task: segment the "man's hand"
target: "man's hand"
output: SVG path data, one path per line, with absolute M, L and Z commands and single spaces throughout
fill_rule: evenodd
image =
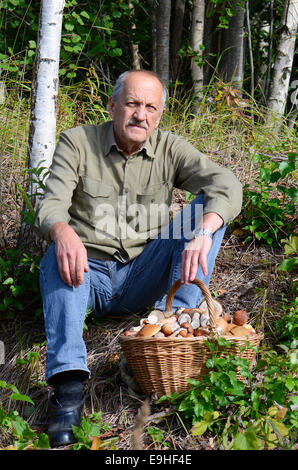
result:
M 182 253 L 181 276 L 181 282 L 187 285 L 195 279 L 199 265 L 201 266 L 204 276 L 208 276 L 207 257 L 212 245 L 212 239 L 207 235 L 200 235 L 200 236 L 191 240 L 183 251 Z M 223 220 L 217 213 L 208 213 L 203 216 L 203 227 L 213 233 L 223 225 Z
M 55 249 L 58 265 L 58 267 L 62 280 L 71 287 L 78 287 L 84 282 L 84 272 L 88 272 L 88 261 L 86 249 L 78 236 L 72 228 L 67 224 L 63 222 L 59 222 L 51 226 L 50 235 L 55 244 Z

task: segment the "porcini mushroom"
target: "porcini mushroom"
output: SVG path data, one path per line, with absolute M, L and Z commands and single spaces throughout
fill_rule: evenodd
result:
M 246 311 L 242 310 L 239 310 L 235 312 L 233 316 L 233 323 L 237 325 L 237 326 L 241 326 L 248 322 L 248 315 Z
M 144 337 L 149 337 L 154 336 L 157 332 L 161 330 L 161 326 L 156 324 L 147 324 L 142 327 L 142 328 L 137 334 L 137 336 Z

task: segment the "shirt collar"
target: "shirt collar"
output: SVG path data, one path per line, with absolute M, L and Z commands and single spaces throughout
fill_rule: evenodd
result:
M 104 141 L 104 156 L 107 156 L 111 150 L 111 149 L 114 145 L 119 152 L 123 151 L 118 147 L 118 146 L 115 140 L 113 129 L 113 121 L 110 121 L 109 124 L 107 131 L 106 137 Z M 150 136 L 147 140 L 143 146 L 137 153 L 141 152 L 143 150 L 145 151 L 147 156 L 151 158 L 155 158 L 155 154 L 154 151 L 150 142 Z M 155 131 L 154 129 L 153 134 Z

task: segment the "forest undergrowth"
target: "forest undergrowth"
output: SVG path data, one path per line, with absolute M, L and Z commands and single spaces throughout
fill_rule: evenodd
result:
M 265 124 L 266 109 L 260 107 L 248 96 L 239 96 L 230 84 L 214 81 L 206 90 L 203 101 L 196 105 L 186 96 L 173 92 L 161 126 L 185 137 L 202 152 L 221 165 L 231 168 L 244 186 L 243 210 L 227 230 L 210 285 L 213 296 L 220 300 L 225 311 L 231 314 L 239 309 L 248 311 L 251 325 L 265 335 L 251 372 L 245 362 L 236 364 L 235 358 L 221 360 L 215 355 L 209 363 L 210 372 L 204 383 L 193 383 L 189 392 L 158 401 L 151 399 L 149 414 L 140 433 L 141 448 L 148 450 L 216 450 L 238 450 L 297 449 L 297 313 L 295 273 L 298 247 L 296 222 L 297 172 L 296 164 L 297 142 L 295 130 L 288 127 L 287 122 Z M 5 361 L 1 366 L 0 385 L 0 449 L 28 449 L 49 447 L 46 432 L 48 398 L 51 391 L 45 382 L 44 375 L 46 347 L 38 282 L 40 251 L 32 246 L 22 249 L 17 244 L 25 204 L 27 208 L 26 220 L 33 222 L 26 187 L 29 176 L 38 180 L 43 189 L 42 173 L 37 169 L 30 176 L 26 170 L 30 106 L 29 83 L 6 83 L 6 101 L 0 105 L 0 180 L 1 211 L 0 230 L 0 340 L 5 344 Z M 145 397 L 134 393 L 124 382 L 119 367 L 122 356 L 118 336 L 129 327 L 139 323 L 137 311 L 127 318 L 106 318 L 100 322 L 87 311 L 84 333 L 88 354 L 88 365 L 92 375 L 86 386 L 86 408 L 82 427 L 75 431 L 79 442 L 70 449 L 131 449 L 137 414 Z M 78 125 L 97 124 L 109 119 L 105 96 L 101 96 L 98 78 L 91 69 L 89 79 L 72 89 L 64 87 L 60 89 L 57 120 L 57 136 L 64 129 Z M 173 193 L 173 212 L 182 208 L 193 196 L 177 189 Z M 235 377 L 235 368 L 240 366 L 246 378 L 243 383 Z

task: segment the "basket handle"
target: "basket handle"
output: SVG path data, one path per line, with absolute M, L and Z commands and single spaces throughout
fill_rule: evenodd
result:
M 209 312 L 211 322 L 211 326 L 216 326 L 216 310 L 212 298 L 211 294 L 204 282 L 196 278 L 190 282 L 198 286 L 201 290 L 204 295 L 207 305 Z M 166 305 L 165 310 L 170 312 L 172 309 L 172 305 L 174 296 L 177 290 L 181 287 L 182 283 L 180 278 L 172 285 L 168 293 L 166 301 Z

